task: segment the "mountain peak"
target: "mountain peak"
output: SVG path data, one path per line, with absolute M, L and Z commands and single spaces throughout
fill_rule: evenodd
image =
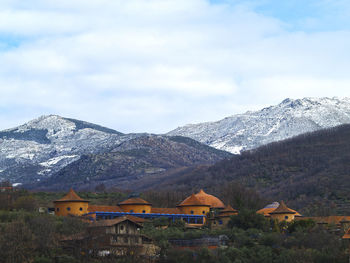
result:
M 75 132 L 79 130 L 86 129 L 90 129 L 95 130 L 101 132 L 112 134 L 122 135 L 123 134 L 115 130 L 91 123 L 75 119 L 63 117 L 58 115 L 52 114 L 47 115 L 43 115 L 31 120 L 24 124 L 14 128 L 7 130 L 8 131 L 24 132 L 32 129 L 39 130 L 47 130 L 49 134 L 53 133 L 62 132 Z
M 90 123 L 74 119 L 62 117 L 58 115 L 51 114 L 41 116 L 17 127 L 8 130 L 0 131 L 1 149 L 0 154 L 0 181 L 11 178 L 21 183 L 31 179 L 40 180 L 49 176 L 68 164 L 78 159 L 83 155 L 103 152 L 112 148 L 124 141 L 137 136 L 138 135 L 125 135 L 114 130 Z M 22 173 L 28 175 L 27 179 L 20 178 Z
M 203 123 L 187 126 L 180 127 L 168 133 L 170 135 L 179 135 L 189 137 L 216 148 L 234 153 L 255 148 L 268 143 L 285 139 L 298 135 L 302 133 L 310 132 L 343 124 L 350 123 L 350 99 L 337 97 L 329 98 L 325 97 L 321 98 L 306 97 L 301 99 L 294 99 L 288 98 L 284 100 L 278 105 L 267 107 L 261 110 L 234 115 L 215 122 Z

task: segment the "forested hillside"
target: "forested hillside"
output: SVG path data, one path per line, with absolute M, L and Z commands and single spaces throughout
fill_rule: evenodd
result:
M 350 214 L 350 179 L 350 125 L 343 125 L 335 128 L 323 130 L 312 133 L 301 135 L 297 137 L 276 143 L 272 143 L 254 150 L 245 152 L 228 160 L 222 161 L 210 167 L 203 167 L 193 172 L 163 183 L 162 188 L 175 188 L 183 190 L 201 188 L 214 189 L 229 182 L 239 183 L 256 190 L 266 198 L 273 200 L 287 200 L 289 206 L 299 210 L 306 215 L 311 214 L 315 215 L 338 214 Z
M 172 136 L 145 135 L 124 142 L 114 147 L 106 152 L 83 155 L 80 159 L 71 163 L 56 173 L 49 177 L 40 181 L 25 185 L 25 187 L 33 189 L 56 190 L 65 190 L 71 187 L 78 189 L 93 189 L 98 185 L 103 184 L 109 188 L 114 187 L 125 190 L 129 189 L 142 191 L 149 188 L 152 188 L 160 182 L 167 180 L 168 176 L 175 176 L 187 173 L 204 164 L 211 165 L 225 158 L 231 158 L 232 154 L 216 149 L 200 143 L 192 139 L 179 136 Z

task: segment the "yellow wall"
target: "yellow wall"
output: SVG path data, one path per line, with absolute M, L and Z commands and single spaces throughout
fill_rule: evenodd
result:
M 290 222 L 294 220 L 295 216 L 294 214 L 271 214 L 271 219 L 275 219 L 280 222 L 283 221 Z M 289 218 L 286 218 L 287 217 Z
M 182 206 L 184 207 L 179 207 L 179 208 L 183 214 L 203 215 L 207 215 L 208 212 L 209 214 L 210 208 L 207 206 Z M 193 211 L 193 213 L 190 212 Z
M 66 201 L 68 202 L 56 202 L 54 203 L 55 209 L 55 215 L 62 216 L 67 216 L 68 214 L 77 215 L 82 215 L 88 213 L 88 202 L 72 202 Z
M 144 205 L 126 204 L 120 204 L 119 207 L 125 212 L 131 212 L 131 209 L 133 213 L 143 213 L 144 210 L 146 214 L 147 213 L 151 213 L 151 205 Z
M 216 218 L 210 222 L 210 227 L 213 229 L 219 229 L 226 228 L 231 218 L 229 217 L 223 217 L 221 218 Z M 220 223 L 221 220 L 221 225 Z
M 179 208 L 182 214 L 204 215 L 206 216 L 209 212 L 210 211 L 210 207 L 206 206 L 183 206 Z M 206 217 L 204 217 L 203 220 L 203 225 L 206 221 Z M 190 212 L 193 211 L 193 213 Z

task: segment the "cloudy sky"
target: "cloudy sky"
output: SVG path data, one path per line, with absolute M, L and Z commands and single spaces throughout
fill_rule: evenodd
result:
M 124 132 L 147 132 L 162 133 L 188 123 L 217 120 L 230 115 L 278 103 L 286 98 L 349 96 L 350 85 L 350 1 L 346 0 L 226 0 L 30 0 L 0 0 L 0 129 L 13 127 L 44 114 L 54 114 L 93 122 Z

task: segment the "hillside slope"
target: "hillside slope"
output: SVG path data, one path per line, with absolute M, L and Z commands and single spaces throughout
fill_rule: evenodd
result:
M 112 147 L 119 144 L 124 141 L 140 136 L 142 134 L 129 134 L 125 135 L 117 131 L 94 124 L 86 122 L 62 117 L 55 115 L 49 115 L 40 117 L 22 125 L 8 130 L 0 131 L 0 180 L 9 180 L 14 183 L 24 183 L 42 180 L 50 176 L 73 161 L 78 160 L 82 154 L 99 153 L 107 151 Z
M 205 166 L 201 169 L 167 181 L 158 187 L 165 189 L 173 189 L 177 186 L 182 186 L 178 190 L 208 188 L 232 182 L 240 183 L 256 190 L 263 196 L 272 200 L 287 200 L 290 206 L 300 210 L 306 214 L 350 214 L 350 125 L 345 125 L 334 128 L 323 130 L 298 136 L 294 138 L 279 142 L 268 144 L 257 149 L 245 152 L 230 159 L 219 162 L 209 168 Z
M 96 154 L 83 155 L 79 160 L 71 163 L 46 180 L 27 186 L 37 189 L 49 189 L 53 190 L 66 189 L 70 187 L 77 189 L 94 189 L 97 185 L 102 184 L 109 188 L 114 187 L 122 189 L 141 190 L 154 187 L 169 177 L 175 177 L 191 171 L 200 165 L 207 164 L 205 165 L 213 164 L 218 161 L 232 156 L 230 153 L 218 150 L 199 143 L 191 139 L 183 137 L 172 137 L 152 135 L 148 135 L 129 140 L 124 142 L 107 152 Z

